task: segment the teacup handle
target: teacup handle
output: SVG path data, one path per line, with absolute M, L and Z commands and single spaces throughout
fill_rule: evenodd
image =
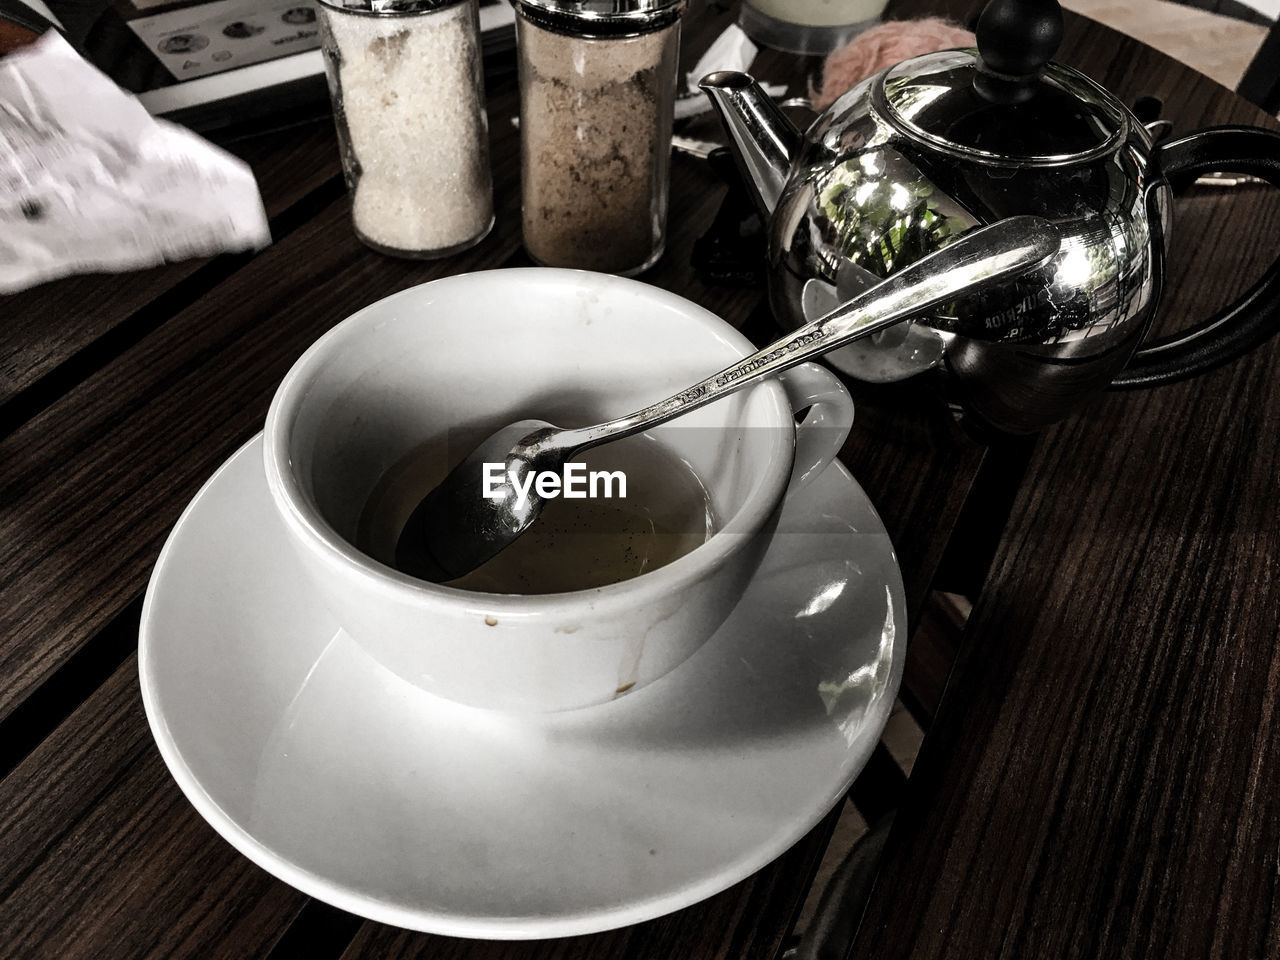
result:
M 1280 328 L 1280 260 L 1276 261 L 1258 282 L 1233 303 L 1205 321 L 1169 336 L 1141 345 L 1123 371 L 1110 383 L 1110 389 L 1135 389 L 1173 383 L 1193 377 L 1245 355 L 1264 342 Z M 1160 176 L 1175 182 L 1209 172 L 1241 173 L 1255 176 L 1280 187 L 1280 134 L 1260 128 L 1233 126 L 1204 129 L 1161 145 L 1155 154 Z M 1159 226 L 1157 215 L 1151 219 Z
M 843 447 L 853 422 L 854 404 L 848 391 L 834 374 L 813 362 L 806 362 L 779 373 L 776 377 L 783 387 L 795 415 L 806 410 L 804 419 L 795 426 L 795 455 L 787 493 L 788 497 L 805 487 L 827 467 Z

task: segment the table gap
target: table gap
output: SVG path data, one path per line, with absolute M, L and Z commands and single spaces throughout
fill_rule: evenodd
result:
M 953 532 L 938 565 L 919 622 L 911 627 L 912 642 L 918 647 L 912 662 L 917 665 L 913 685 L 905 680 L 898 696 L 920 727 L 928 731 L 954 663 L 969 611 L 986 581 L 1035 446 L 1035 437 L 1004 437 L 990 444 L 959 512 Z M 927 663 L 926 675 L 922 677 L 918 664 Z
M 1034 436 L 1001 438 L 991 444 L 960 512 L 953 532 L 935 575 L 933 587 L 934 592 L 957 594 L 973 602 L 981 592 L 1012 510 L 1015 498 L 1027 471 L 1035 444 Z
M 338 960 L 350 945 L 360 928 L 366 921 L 360 917 L 315 899 L 310 899 L 267 955 L 266 960 L 291 960 L 302 956 L 309 960 Z
M 28 755 L 84 703 L 136 650 L 143 600 L 139 596 L 132 601 L 87 643 L 66 660 L 52 675 L 0 722 L 0 781 L 4 780 Z

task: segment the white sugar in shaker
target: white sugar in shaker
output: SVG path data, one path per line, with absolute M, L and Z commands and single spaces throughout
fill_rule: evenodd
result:
M 490 230 L 494 217 L 476 0 L 321 0 L 321 37 L 346 181 L 351 192 L 353 224 L 357 237 L 375 250 L 397 256 L 428 258 L 449 255 L 478 243 Z

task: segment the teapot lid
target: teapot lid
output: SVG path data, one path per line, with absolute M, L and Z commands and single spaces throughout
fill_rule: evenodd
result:
M 882 74 L 872 94 L 880 112 L 904 133 L 940 149 L 990 163 L 1020 165 L 1050 165 L 1081 161 L 1106 153 L 1128 133 L 1129 113 L 1110 93 L 1080 73 L 1051 60 L 1062 38 L 1063 14 L 1057 0 L 989 0 L 975 29 L 977 49 L 949 51 L 908 60 Z
M 873 95 L 880 112 L 906 135 L 938 148 L 990 163 L 1021 165 L 1052 165 L 1083 161 L 1107 153 L 1128 134 L 1128 112 L 1109 92 L 1075 70 L 1053 62 L 1046 64 L 1029 87 L 1029 94 L 1009 103 L 982 93 L 982 58 L 976 49 L 930 54 L 900 63 L 882 76 Z

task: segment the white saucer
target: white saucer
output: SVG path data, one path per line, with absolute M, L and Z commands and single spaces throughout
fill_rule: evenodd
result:
M 773 546 L 738 609 L 715 637 L 673 673 L 612 703 L 562 714 L 513 716 L 464 707 L 419 691 L 375 664 L 335 626 L 297 569 L 265 489 L 260 436 L 231 457 L 198 494 L 172 532 L 152 575 L 142 619 L 139 653 L 143 701 L 162 756 L 189 800 L 225 839 L 264 869 L 312 896 L 373 920 L 449 935 L 513 940 L 583 934 L 639 922 L 699 901 L 748 876 L 788 849 L 834 805 L 866 762 L 890 712 L 905 654 L 905 608 L 901 579 L 888 537 L 862 490 L 838 464 L 793 498 L 783 514 Z

